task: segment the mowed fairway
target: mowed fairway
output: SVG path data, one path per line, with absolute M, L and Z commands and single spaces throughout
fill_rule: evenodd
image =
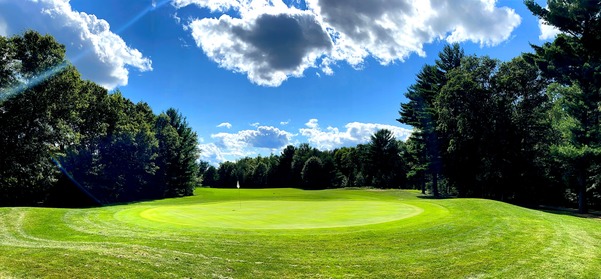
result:
M 304 191 L 293 189 L 250 190 L 198 189 L 193 197 L 89 209 L 0 208 L 0 278 L 95 278 L 102 277 L 141 278 L 339 278 L 408 278 L 599 278 L 601 271 L 601 220 L 581 218 L 532 210 L 494 201 L 475 199 L 451 199 L 441 200 L 423 199 L 414 191 L 331 190 L 319 191 Z

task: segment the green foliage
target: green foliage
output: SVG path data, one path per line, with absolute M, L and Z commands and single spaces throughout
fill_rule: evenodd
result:
M 281 155 L 277 159 L 277 163 L 271 166 L 275 166 L 274 173 L 275 178 L 271 181 L 276 185 L 278 185 L 281 187 L 293 187 L 293 177 L 292 167 L 296 150 L 295 146 L 289 145 L 281 152 Z
M 192 195 L 197 182 L 197 161 L 198 155 L 196 134 L 192 131 L 181 114 L 172 109 L 157 117 L 146 103 L 135 104 L 118 93 L 108 94 L 107 90 L 91 82 L 82 80 L 76 69 L 65 61 L 65 48 L 49 36 L 43 36 L 33 31 L 27 31 L 22 35 L 9 38 L 0 37 L 0 126 L 4 128 L 0 132 L 0 193 L 0 205 L 49 205 L 58 206 L 102 204 L 188 195 Z M 90 200 L 82 203 L 82 198 Z
M 239 179 L 235 163 L 229 162 L 225 162 L 219 165 L 217 172 L 217 176 L 219 180 L 218 186 L 224 188 L 232 188 L 236 187 L 236 184 Z M 242 187 L 245 187 L 244 182 Z
M 329 151 L 321 151 L 305 143 L 295 147 L 290 145 L 285 148 L 280 155 L 272 155 L 268 157 L 259 156 L 254 158 L 247 157 L 240 159 L 236 162 L 225 162 L 220 165 L 216 180 L 213 184 L 202 183 L 207 186 L 232 187 L 234 181 L 239 180 L 241 185 L 246 188 L 276 188 L 289 187 L 307 189 L 374 186 L 381 188 L 402 188 L 406 186 L 406 166 L 401 155 L 406 152 L 404 142 L 397 141 L 389 130 L 382 130 L 375 134 L 371 143 L 354 147 L 345 147 Z M 311 161 L 309 168 L 306 164 Z M 230 175 L 232 169 L 234 174 Z
M 440 97 L 442 87 L 446 84 L 449 78 L 447 74 L 459 66 L 464 55 L 463 49 L 457 44 L 452 44 L 444 47 L 434 65 L 425 65 L 417 75 L 416 83 L 410 86 L 405 95 L 409 101 L 405 104 L 401 104 L 400 117 L 397 121 L 413 126 L 416 130 L 412 134 L 412 140 L 418 142 L 411 151 L 421 153 L 413 156 L 414 161 L 413 163 L 419 176 L 423 176 L 427 173 L 430 174 L 432 182 L 432 195 L 439 196 L 438 181 L 439 177 L 442 171 L 442 152 L 446 147 L 448 139 L 444 138 L 444 133 L 439 132 L 438 122 L 440 117 L 440 110 L 437 106 L 437 101 Z M 421 181 L 421 185 L 424 189 L 425 181 Z
M 324 180 L 324 166 L 321 160 L 317 156 L 312 156 L 306 161 L 301 172 L 301 175 L 304 186 L 304 189 L 320 189 L 324 188 L 325 181 Z
M 217 170 L 218 169 L 213 166 L 209 166 L 205 171 L 203 175 L 202 186 L 214 187 L 218 186 L 218 181 Z
M 439 129 L 449 140 L 447 149 L 443 156 L 446 168 L 445 175 L 451 184 L 456 187 L 460 195 L 494 198 L 503 200 L 526 201 L 536 200 L 537 190 L 543 186 L 545 161 L 552 138 L 551 122 L 547 115 L 551 105 L 545 92 L 546 82 L 541 78 L 537 70 L 520 58 L 504 63 L 485 57 L 470 56 L 463 59 L 460 67 L 448 73 L 448 83 L 443 87 L 437 104 L 440 110 Z
M 64 140 L 73 140 L 73 132 L 69 125 L 74 116 L 70 111 L 73 101 L 72 95 L 76 93 L 79 87 L 79 73 L 71 66 L 65 66 L 64 54 L 65 48 L 49 36 L 44 36 L 30 30 L 22 36 L 0 39 L 0 49 L 7 52 L 0 53 L 2 66 L 0 90 L 0 152 L 0 205 L 33 205 L 45 202 L 49 190 L 56 182 L 60 173 L 53 163 L 52 156 L 59 156 L 63 151 Z M 54 71 L 53 79 L 40 81 L 35 78 L 48 71 Z
M 369 151 L 368 167 L 371 178 L 372 176 L 373 186 L 380 188 L 400 188 L 404 183 L 405 175 L 401 161 L 399 144 L 390 130 L 381 129 L 371 136 L 371 141 L 369 145 Z
M 543 78 L 538 70 L 521 57 L 504 63 L 485 57 L 465 56 L 457 44 L 443 48 L 435 65 L 425 65 L 417 76 L 416 83 L 411 86 L 405 94 L 409 102 L 401 105 L 399 121 L 413 126 L 415 130 L 401 154 L 408 168 L 407 173 L 408 183 L 425 191 L 427 184 L 431 187 L 433 196 L 439 195 L 439 179 L 453 188 L 444 190 L 448 193 L 455 191 L 462 196 L 475 196 L 522 202 L 531 202 L 537 199 L 538 192 L 547 182 L 546 178 L 549 167 L 549 148 L 554 139 L 550 117 L 551 103 L 546 93 L 547 79 Z
M 164 113 L 164 123 L 160 124 L 159 128 L 164 131 L 165 137 L 159 137 L 159 144 L 162 144 L 161 139 L 165 141 L 163 150 L 160 154 L 158 159 L 165 167 L 165 177 L 169 179 L 163 184 L 167 187 L 164 196 L 168 197 L 187 196 L 192 195 L 197 183 L 198 166 L 196 162 L 199 156 L 198 142 L 196 133 L 192 131 L 184 116 L 175 109 L 171 108 Z
M 591 169 L 595 169 L 601 160 L 596 154 L 601 154 L 597 149 L 601 150 L 601 83 L 601 51 L 598 47 L 601 43 L 601 5 L 596 1 L 548 1 L 548 8 L 544 8 L 533 1 L 529 0 L 524 2 L 532 13 L 548 24 L 554 26 L 563 32 L 553 41 L 540 46 L 533 46 L 535 53 L 528 56 L 529 60 L 539 68 L 546 76 L 571 89 L 561 91 L 562 107 L 570 119 L 561 123 L 570 124 L 568 140 L 562 143 L 563 147 L 557 148 L 562 157 L 567 158 L 572 170 L 565 170 L 576 176 L 576 185 L 579 203 L 579 209 L 582 213 L 587 211 L 587 185 L 593 182 L 589 178 Z M 566 127 L 559 127 L 560 131 Z
M 254 168 L 252 172 L 252 179 L 256 188 L 265 188 L 268 184 L 269 173 L 269 169 L 267 165 L 263 162 L 259 162 Z

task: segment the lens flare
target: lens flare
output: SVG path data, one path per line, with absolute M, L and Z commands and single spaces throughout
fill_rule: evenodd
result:
M 51 158 L 52 162 L 56 165 L 63 174 L 77 187 L 86 195 L 90 198 L 98 205 L 105 205 L 93 195 L 83 186 L 68 172 L 56 158 L 52 157 Z
M 53 77 L 69 66 L 71 64 L 66 61 L 49 69 L 27 80 L 21 80 L 18 85 L 7 89 L 0 93 L 0 104 L 4 101 L 16 95 L 18 95 L 32 88 Z M 116 30 L 114 34 L 120 34 L 151 12 L 170 2 L 172 0 L 164 0 L 157 3 L 153 0 L 149 6 L 135 16 L 125 24 Z M 99 205 L 105 205 L 93 195 L 72 176 L 69 171 L 64 168 L 58 159 L 51 157 L 52 161 L 63 174 L 77 187 L 86 195 L 96 202 Z M 87 50 L 80 53 L 71 59 L 72 62 L 76 62 L 90 53 L 92 50 Z M 4 108 L 0 106 L 0 112 L 6 113 Z
M 115 31 L 116 35 L 121 33 L 130 27 L 146 15 L 152 11 L 166 4 L 172 0 L 164 0 L 158 3 L 154 2 L 151 5 L 135 16 L 125 24 Z

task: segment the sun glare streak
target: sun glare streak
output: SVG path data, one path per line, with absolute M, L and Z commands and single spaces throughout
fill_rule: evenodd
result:
M 11 97 L 22 93 L 38 85 L 48 79 L 53 77 L 67 67 L 68 63 L 65 62 L 51 68 L 31 79 L 24 82 L 21 82 L 17 85 L 11 88 L 9 88 L 0 94 L 0 101 L 3 101 Z M 125 24 L 115 31 L 115 34 L 120 34 L 137 22 L 149 13 L 169 3 L 172 0 L 164 0 L 157 3 L 154 1 L 146 8 L 135 16 Z M 91 53 L 90 48 L 78 54 L 69 60 L 74 63 Z
M 117 34 L 119 34 L 126 30 L 145 16 L 152 11 L 153 11 L 170 2 L 170 0 L 164 0 L 157 3 L 153 1 L 148 7 L 128 21 L 128 22 L 119 28 L 114 32 Z
M 0 101 L 3 101 L 21 93 L 34 87 L 57 74 L 67 67 L 68 63 L 64 62 L 49 69 L 34 77 L 11 88 L 8 88 L 0 97 Z
M 77 187 L 86 195 L 95 201 L 97 205 L 102 205 L 104 204 L 93 195 L 75 179 L 62 165 L 58 160 L 53 157 L 51 157 L 52 162 L 56 165 L 63 174 Z
M 30 79 L 20 81 L 19 84 L 0 93 L 0 103 L 12 97 L 20 94 L 36 86 L 58 74 L 67 67 L 71 63 L 65 62 L 62 63 L 46 70 Z M 149 13 L 163 6 L 172 0 L 164 0 L 157 3 L 157 2 L 153 0 L 149 6 L 115 31 L 115 34 L 120 34 L 137 22 Z M 56 158 L 51 157 L 52 161 L 67 178 L 84 193 L 92 199 L 99 205 L 103 205 L 103 203 L 94 196 L 86 189 L 71 175 L 69 171 L 64 168 Z M 89 54 L 92 50 L 88 49 L 78 54 L 71 59 L 71 62 L 76 62 Z M 0 112 L 5 113 L 6 112 L 3 107 L 0 107 Z

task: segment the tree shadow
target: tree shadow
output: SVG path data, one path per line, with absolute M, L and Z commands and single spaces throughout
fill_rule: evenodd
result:
M 438 196 L 428 195 L 421 194 L 417 196 L 417 197 L 421 199 L 431 199 L 435 200 L 448 199 L 454 199 L 458 197 L 454 196 L 450 196 L 442 195 Z
M 597 219 L 601 220 L 601 211 L 591 210 L 587 213 L 579 213 L 577 209 L 564 207 L 550 206 L 539 205 L 533 209 L 548 213 L 560 215 L 564 215 L 582 218 L 591 219 Z

